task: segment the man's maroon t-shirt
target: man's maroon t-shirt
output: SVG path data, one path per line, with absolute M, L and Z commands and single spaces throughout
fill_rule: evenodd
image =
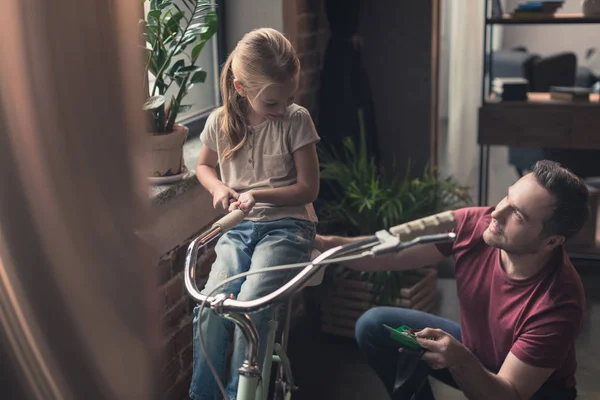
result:
M 456 210 L 457 227 L 453 230 L 458 236 L 452 245 L 438 245 L 439 250 L 445 255 L 453 255 L 455 260 L 455 272 L 460 308 L 460 321 L 462 341 L 478 358 L 487 369 L 494 373 L 498 372 L 509 352 L 525 363 L 534 366 L 556 369 L 548 380 L 565 387 L 573 387 L 575 383 L 574 375 L 576 368 L 575 341 L 580 331 L 585 307 L 584 292 L 582 282 L 564 250 L 560 250 L 554 259 L 534 276 L 525 280 L 513 280 L 506 275 L 500 261 L 500 250 L 487 245 L 483 239 L 483 233 L 490 224 L 492 207 L 473 207 Z

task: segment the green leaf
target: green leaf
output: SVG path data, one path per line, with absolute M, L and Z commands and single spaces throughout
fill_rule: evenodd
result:
M 159 8 L 157 9 L 162 10 L 167 7 L 171 5 L 175 5 L 170 1 L 165 1 L 157 7 Z
M 180 21 L 184 14 L 178 12 L 172 16 L 167 20 L 163 23 L 165 24 L 162 35 L 163 40 L 166 40 L 169 36 L 171 39 L 175 39 L 177 35 L 180 30 Z
M 187 21 L 189 22 L 187 23 L 191 22 L 191 20 L 189 21 L 187 19 L 185 16 L 185 14 L 181 9 L 176 3 L 173 3 L 172 5 L 178 12 L 182 14 L 184 19 Z
M 165 97 L 161 95 L 157 95 L 149 98 L 145 103 L 142 109 L 146 111 L 150 110 L 154 110 L 158 109 L 164 105 L 165 103 Z
M 185 61 L 183 60 L 178 60 L 171 68 L 168 74 L 171 76 L 173 76 L 177 73 L 179 69 L 183 68 L 185 65 Z
M 161 14 L 161 10 L 153 10 L 149 12 L 148 11 L 148 16 L 153 18 L 156 19 L 160 18 Z
M 204 41 L 202 41 L 195 46 L 194 47 L 191 53 L 192 61 L 192 63 L 195 63 L 201 52 L 206 42 Z
M 186 46 L 193 43 L 197 40 L 197 37 L 194 35 L 185 35 L 181 43 L 182 46 Z
M 181 68 L 177 71 L 175 75 L 178 76 L 184 76 L 188 74 L 202 70 L 202 68 L 198 66 L 191 65 L 186 67 Z
M 190 81 L 190 83 L 194 84 L 199 83 L 204 83 L 207 76 L 207 72 L 203 70 L 202 70 L 195 72 Z
M 190 105 L 181 105 L 178 107 L 178 111 L 181 112 L 185 112 L 189 110 L 194 106 Z

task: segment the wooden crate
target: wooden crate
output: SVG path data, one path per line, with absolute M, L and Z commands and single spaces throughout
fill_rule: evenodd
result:
M 375 293 L 373 284 L 349 279 L 336 279 L 324 299 L 321 312 L 321 327 L 323 332 L 334 335 L 354 338 L 354 331 L 356 320 L 367 310 L 378 305 L 374 303 Z M 424 268 L 412 271 L 407 271 L 398 297 L 390 306 L 409 308 L 426 312 L 432 312 L 436 306 L 437 296 L 437 268 Z

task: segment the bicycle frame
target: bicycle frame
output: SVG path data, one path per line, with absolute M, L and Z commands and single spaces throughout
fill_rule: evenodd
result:
M 240 375 L 237 396 L 238 400 L 267 400 L 273 362 L 280 363 L 285 371 L 285 375 L 290 386 L 286 388 L 285 399 L 289 400 L 294 387 L 290 364 L 283 347 L 275 341 L 277 322 L 273 320 L 269 322 L 267 345 L 262 375 L 257 362 L 259 341 L 257 329 L 247 313 L 258 311 L 289 298 L 302 289 L 321 268 L 330 263 L 340 261 L 339 257 L 354 254 L 354 258 L 372 257 L 401 250 L 418 244 L 454 241 L 455 235 L 452 233 L 427 235 L 418 237 L 408 242 L 401 242 L 399 237 L 383 230 L 371 237 L 327 250 L 310 262 L 288 282 L 273 292 L 258 299 L 249 301 L 239 301 L 228 297 L 224 294 L 218 294 L 212 298 L 202 295 L 196 286 L 195 275 L 199 249 L 217 238 L 223 233 L 243 219 L 243 212 L 232 216 L 237 210 L 225 217 L 191 242 L 187 250 L 185 270 L 185 285 L 190 296 L 199 302 L 206 302 L 210 308 L 223 317 L 233 321 L 241 330 L 248 344 L 246 358 L 239 370 Z

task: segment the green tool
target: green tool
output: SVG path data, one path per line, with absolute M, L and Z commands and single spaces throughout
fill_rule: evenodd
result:
M 405 325 L 403 325 L 396 329 L 384 324 L 383 326 L 389 331 L 392 339 L 400 343 L 404 347 L 416 350 L 420 350 L 424 348 L 420 345 L 415 338 L 411 328 Z

